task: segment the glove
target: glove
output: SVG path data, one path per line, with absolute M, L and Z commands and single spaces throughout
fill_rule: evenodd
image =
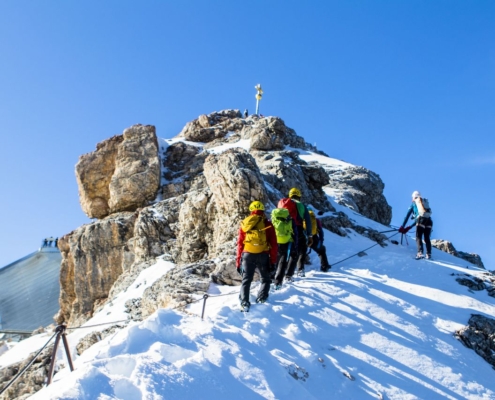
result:
M 244 268 L 243 270 L 242 266 L 237 266 L 236 268 L 238 273 L 242 276 L 244 272 Z
M 310 236 L 308 237 L 308 241 L 307 243 L 308 247 L 311 247 L 312 243 L 313 245 L 313 240 L 312 236 Z
M 398 230 L 399 233 L 405 234 L 407 232 L 403 226 L 400 226 L 400 228 Z
M 404 228 L 404 233 L 406 233 L 412 228 L 412 224 L 411 226 Z

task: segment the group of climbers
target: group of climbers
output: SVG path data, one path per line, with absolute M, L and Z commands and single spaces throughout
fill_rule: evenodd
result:
M 268 297 L 272 276 L 275 281 L 275 290 L 280 289 L 285 278 L 286 283 L 293 281 L 293 276 L 297 269 L 297 276 L 305 277 L 304 264 L 308 248 L 312 248 L 319 255 L 321 262 L 321 270 L 327 272 L 331 267 L 327 259 L 325 246 L 323 244 L 323 231 L 321 223 L 307 206 L 301 202 L 302 195 L 299 189 L 293 187 L 289 192 L 288 198 L 284 198 L 279 201 L 278 207 L 271 212 L 271 222 L 265 214 L 265 206 L 259 201 L 253 201 L 249 207 L 250 215 L 242 221 L 238 237 L 236 267 L 242 278 L 240 296 L 241 308 L 248 312 L 250 305 L 249 297 L 250 287 L 257 267 L 261 276 L 261 285 L 255 302 L 264 303 Z
M 240 296 L 241 308 L 245 311 L 249 311 L 250 304 L 249 293 L 255 270 L 258 269 L 261 276 L 261 283 L 256 302 L 263 303 L 267 300 L 273 277 L 276 290 L 280 289 L 285 278 L 285 282 L 292 282 L 294 273 L 301 277 L 305 276 L 304 267 L 308 249 L 313 250 L 318 254 L 321 263 L 320 270 L 326 273 L 331 267 L 328 261 L 324 244 L 324 231 L 314 212 L 301 202 L 302 195 L 300 189 L 292 188 L 289 192 L 288 197 L 280 200 L 276 209 L 271 212 L 271 221 L 266 217 L 264 205 L 259 201 L 253 201 L 249 207 L 250 215 L 242 221 L 238 237 L 236 267 L 242 278 Z M 416 228 L 417 259 L 423 258 L 423 237 L 426 244 L 426 259 L 431 259 L 431 245 L 430 236 L 433 224 L 431 217 L 432 212 L 427 199 L 422 197 L 418 191 L 414 191 L 412 195 L 412 202 L 403 223 L 398 231 L 405 235 L 415 224 Z M 405 228 L 409 216 L 414 220 L 413 224 Z

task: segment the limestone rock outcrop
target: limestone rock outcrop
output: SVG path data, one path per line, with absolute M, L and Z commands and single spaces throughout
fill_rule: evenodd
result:
M 374 231 L 358 226 L 344 214 L 335 212 L 323 190 L 323 186 L 336 184 L 336 173 L 315 162 L 309 163 L 300 158 L 300 152 L 307 150 L 325 155 L 306 142 L 277 117 L 241 117 L 239 110 L 226 110 L 200 116 L 187 124 L 177 138 L 158 142 L 152 126 L 137 125 L 125 130 L 123 134 L 98 144 L 95 152 L 82 156 L 76 168 L 83 210 L 90 216 L 100 219 L 68 234 L 59 241 L 63 257 L 61 277 L 61 308 L 56 321 L 74 325 L 87 319 L 107 301 L 129 286 L 139 273 L 160 256 L 178 265 L 129 306 L 131 315 L 145 314 L 167 304 L 183 305 L 190 301 L 193 294 L 206 289 L 211 280 L 225 284 L 238 284 L 240 280 L 235 268 L 236 239 L 240 220 L 247 215 L 250 201 L 261 200 L 269 210 L 277 206 L 279 198 L 286 197 L 291 187 L 297 187 L 302 191 L 304 202 L 325 215 L 322 219 L 325 227 L 345 237 L 352 229 L 384 245 L 384 237 Z M 388 221 L 391 213 L 382 193 L 383 184 L 377 175 L 366 169 L 344 172 L 343 191 L 352 192 L 351 201 L 356 210 L 378 221 Z
M 60 279 L 61 286 L 60 303 L 61 308 L 56 318 L 57 323 L 69 323 L 73 325 L 83 322 L 91 316 L 97 303 L 106 300 L 112 286 L 117 279 L 134 261 L 134 255 L 127 245 L 134 235 L 134 224 L 137 217 L 136 213 L 123 213 L 81 227 L 59 239 L 58 245 L 62 255 Z
M 468 325 L 462 329 L 456 331 L 455 336 L 458 339 L 467 347 L 472 349 L 485 360 L 495 368 L 495 320 L 478 314 L 473 314 L 469 320 Z
M 440 239 L 431 239 L 432 246 L 440 250 L 448 253 L 465 260 L 481 268 L 485 268 L 481 258 L 478 254 L 470 253 L 465 252 L 456 250 L 456 249 L 452 243 L 448 241 Z
M 76 166 L 76 174 L 79 190 L 80 201 L 83 211 L 91 218 L 103 218 L 112 213 L 123 211 L 133 211 L 140 207 L 147 205 L 150 201 L 154 200 L 160 186 L 160 160 L 158 154 L 158 144 L 154 126 L 134 125 L 124 131 L 123 135 L 114 137 L 98 144 L 95 152 L 81 156 Z

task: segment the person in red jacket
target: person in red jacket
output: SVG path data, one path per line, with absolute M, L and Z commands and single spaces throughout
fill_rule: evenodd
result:
M 263 303 L 268 299 L 271 281 L 270 276 L 270 266 L 277 262 L 278 245 L 275 230 L 270 220 L 265 216 L 264 205 L 258 201 L 253 201 L 249 207 L 250 215 L 242 221 L 238 236 L 237 249 L 236 267 L 242 278 L 240 293 L 239 297 L 243 311 L 249 311 L 250 303 L 249 296 L 250 288 L 254 275 L 255 270 L 258 269 L 261 276 L 261 284 L 256 301 L 258 303 Z

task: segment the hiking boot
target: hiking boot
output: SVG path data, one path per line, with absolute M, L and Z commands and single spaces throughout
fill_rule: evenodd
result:
M 322 272 L 326 272 L 332 267 L 329 265 L 322 265 L 320 269 Z
M 431 260 L 431 255 L 429 254 L 428 253 L 425 257 L 425 259 L 429 260 L 430 258 Z
M 305 277 L 305 272 L 303 268 L 302 270 L 298 270 L 297 272 L 297 276 L 300 277 Z
M 240 307 L 241 307 L 241 311 L 245 312 L 249 312 L 250 307 L 250 303 L 246 301 L 242 301 L 244 302 L 241 302 Z
M 275 285 L 275 290 L 280 290 L 282 288 L 282 284 L 279 284 Z
M 286 282 L 289 283 L 294 282 L 294 280 L 292 276 L 286 276 L 285 279 Z
M 258 303 L 262 304 L 266 302 L 267 301 L 267 297 L 262 297 L 264 298 L 258 298 L 256 299 L 256 303 Z
M 424 258 L 423 254 L 421 253 L 423 252 L 418 252 L 415 258 L 417 260 Z

